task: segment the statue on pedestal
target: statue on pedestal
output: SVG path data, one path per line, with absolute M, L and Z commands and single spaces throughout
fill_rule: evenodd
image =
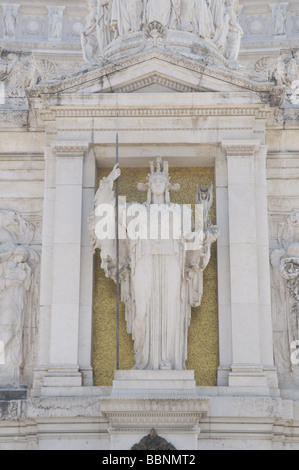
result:
M 211 194 L 212 188 L 199 188 L 197 211 L 200 215 L 197 219 L 196 230 L 192 232 L 192 212 L 190 207 L 171 203 L 170 198 L 170 191 L 178 191 L 180 186 L 171 184 L 167 163 L 158 158 L 155 166 L 153 162 L 146 184 L 139 184 L 138 189 L 147 192 L 147 202 L 143 204 L 119 204 L 120 236 L 120 247 L 119 270 L 121 286 L 121 299 L 125 303 L 127 328 L 134 341 L 135 357 L 135 370 L 184 370 L 187 357 L 187 341 L 191 315 L 191 307 L 200 306 L 203 292 L 203 272 L 209 262 L 211 245 L 218 237 L 218 228 L 210 224 L 207 215 L 212 201 Z M 101 248 L 102 267 L 109 278 L 116 280 L 116 240 L 108 226 L 114 226 L 114 217 L 115 197 L 112 184 L 121 174 L 117 165 L 108 177 L 102 180 L 95 199 L 95 212 L 90 216 L 89 225 L 93 248 Z

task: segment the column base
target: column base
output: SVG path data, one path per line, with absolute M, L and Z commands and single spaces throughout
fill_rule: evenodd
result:
M 82 387 L 82 375 L 78 367 L 53 366 L 49 369 L 44 376 L 42 385 L 42 389 L 49 387 Z
M 251 394 L 252 392 L 252 388 L 256 389 L 256 395 L 270 395 L 270 390 L 268 384 L 268 379 L 265 373 L 264 374 L 263 366 L 255 365 L 233 365 L 229 374 L 229 387 L 237 387 L 241 390 L 244 389 L 246 395 L 246 389 L 250 389 Z

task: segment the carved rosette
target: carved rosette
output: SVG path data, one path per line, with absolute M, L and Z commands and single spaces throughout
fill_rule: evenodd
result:
M 164 45 L 167 37 L 167 29 L 160 23 L 155 21 L 147 25 L 144 29 L 144 34 L 147 41 L 147 45 L 151 47 L 155 47 Z

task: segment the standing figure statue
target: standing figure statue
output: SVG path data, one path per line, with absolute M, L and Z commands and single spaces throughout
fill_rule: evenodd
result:
M 125 304 L 127 328 L 134 341 L 135 359 L 135 370 L 182 370 L 186 369 L 188 331 L 191 318 L 191 307 L 200 306 L 203 292 L 203 272 L 209 261 L 211 244 L 218 238 L 218 229 L 202 219 L 211 200 L 204 195 L 199 205 L 202 214 L 198 230 L 191 232 L 192 214 L 191 207 L 170 203 L 170 191 L 178 191 L 180 186 L 171 184 L 167 163 L 158 158 L 156 164 L 151 163 L 151 171 L 145 184 L 139 183 L 138 189 L 147 192 L 147 200 L 145 204 L 132 203 L 119 206 L 119 221 L 127 221 L 121 226 L 119 268 L 122 300 Z M 89 217 L 89 226 L 93 248 L 101 248 L 102 267 L 108 277 L 116 280 L 116 264 L 115 237 L 107 236 L 104 229 L 109 223 L 109 219 L 103 218 L 104 214 L 110 213 L 110 221 L 113 225 L 114 218 L 115 196 L 112 183 L 121 175 L 117 165 L 108 177 L 102 180 L 95 200 L 95 212 Z M 185 225 L 182 220 L 191 222 Z
M 200 37 L 203 38 L 210 38 L 214 35 L 215 31 L 212 16 L 206 0 L 193 0 L 192 9 L 191 25 L 190 29 Z
M 212 15 L 214 27 L 215 29 L 214 42 L 218 45 L 219 39 L 220 41 L 222 29 L 224 25 L 225 13 L 225 0 L 210 0 L 210 10 Z
M 112 28 L 114 32 L 114 39 L 119 36 L 125 35 L 131 32 L 140 31 L 142 24 L 143 4 L 143 0 L 112 0 L 112 9 L 111 18 Z
M 85 30 L 81 34 L 81 42 L 84 60 L 87 62 L 91 62 L 94 61 L 98 54 L 99 50 L 97 34 L 97 0 L 89 0 L 89 14 L 87 18 Z
M 8 8 L 4 14 L 3 18 L 4 30 L 4 36 L 10 38 L 14 38 L 16 33 L 17 21 L 17 15 L 13 6 L 12 6 Z
M 225 56 L 229 61 L 236 62 L 239 54 L 241 43 L 242 38 L 244 33 L 238 21 L 237 15 L 234 9 L 233 5 L 229 4 L 227 12 L 229 16 L 229 30 L 228 30 L 226 46 L 225 51 Z
M 180 29 L 181 23 L 181 0 L 172 0 L 172 7 L 170 21 L 170 26 L 169 24 L 170 29 L 176 30 Z
M 49 13 L 50 16 L 49 21 L 49 38 L 55 40 L 60 40 L 62 39 L 63 27 L 63 10 L 56 8 L 57 9 L 52 9 Z
M 221 4 L 218 4 L 218 15 L 214 17 L 214 22 L 218 21 L 215 25 L 215 34 L 213 40 L 218 47 L 221 52 L 224 52 L 226 47 L 227 41 L 227 37 L 229 32 L 231 15 L 230 12 L 230 3 L 224 3 L 223 19 L 221 23 L 219 22 L 222 16 L 222 9 L 220 8 Z M 222 2 L 222 0 L 218 0 L 218 2 Z M 216 8 L 215 13 L 216 15 Z
M 8 356 L 8 365 L 14 372 L 14 383 L 18 385 L 20 371 L 23 365 L 24 360 L 23 347 L 23 337 L 25 322 L 25 308 L 27 300 L 27 294 L 31 287 L 32 278 L 31 273 L 31 268 L 27 262 L 28 258 L 28 252 L 25 247 L 20 246 L 15 248 L 14 252 L 8 260 L 0 265 L 1 280 L 0 301 L 0 306 L 2 319 L 8 325 L 10 320 L 14 326 L 14 335 L 12 343 L 11 341 L 10 353 Z
M 38 254 L 29 245 L 33 240 L 35 232 L 35 227 L 18 213 L 0 209 L 0 327 L 0 342 L 4 349 L 5 361 L 0 366 L 0 386 L 19 386 L 24 374 L 33 366 L 32 362 L 35 339 L 34 333 L 36 326 L 38 304 L 37 278 L 39 259 Z
M 286 28 L 287 18 L 286 11 L 284 7 L 280 5 L 278 5 L 273 14 L 274 30 L 275 37 L 276 36 L 284 36 L 286 33 Z
M 98 0 L 97 13 L 97 33 L 99 52 L 103 51 L 108 45 L 111 41 L 111 0 Z
M 170 24 L 172 9 L 173 0 L 144 0 L 144 7 L 145 11 L 144 14 L 144 18 L 146 18 L 146 23 L 148 24 L 155 21 L 160 22 L 164 27 L 169 28 Z

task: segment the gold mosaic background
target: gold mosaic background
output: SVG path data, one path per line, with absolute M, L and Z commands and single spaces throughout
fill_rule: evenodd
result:
M 189 333 L 187 369 L 195 371 L 195 378 L 198 386 L 215 386 L 217 379 L 218 357 L 218 316 L 217 293 L 217 272 L 216 243 L 212 247 L 211 260 L 204 273 L 204 293 L 201 307 L 192 309 L 192 318 Z M 112 386 L 116 361 L 116 304 L 115 285 L 113 281 L 106 278 L 104 272 L 100 266 L 101 262 L 99 250 L 97 250 L 95 264 L 94 316 L 93 335 L 93 361 L 95 386 Z M 196 191 L 197 183 L 209 184 L 214 183 L 214 168 L 170 168 L 171 182 L 181 184 L 181 192 L 173 193 L 171 198 L 172 202 L 180 204 L 194 204 Z M 137 189 L 137 182 L 145 182 L 149 169 L 145 168 L 121 169 L 122 173 L 119 183 L 120 189 L 120 195 L 126 195 L 128 202 L 136 201 L 141 203 L 145 201 L 146 193 L 140 193 Z M 124 370 L 131 369 L 134 365 L 134 355 L 133 342 L 126 330 L 124 306 L 121 302 L 120 317 L 120 369 Z M 110 173 L 111 169 L 100 169 L 98 176 L 99 180 Z M 211 219 L 215 224 L 215 197 L 211 213 Z

